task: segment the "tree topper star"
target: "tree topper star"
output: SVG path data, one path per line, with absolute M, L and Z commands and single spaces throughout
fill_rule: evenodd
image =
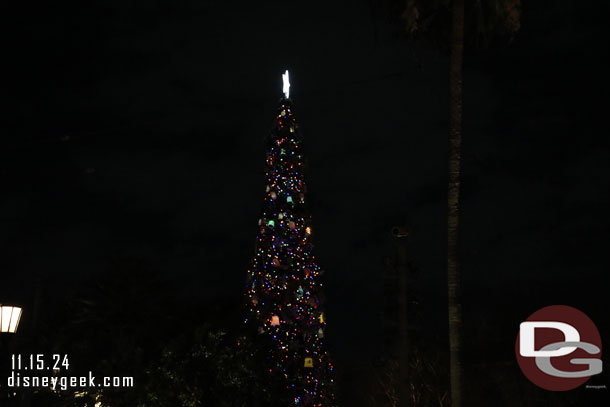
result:
M 283 92 L 287 100 L 289 97 L 289 89 L 290 87 L 288 70 L 287 69 L 283 75 L 282 74 L 283 84 Z

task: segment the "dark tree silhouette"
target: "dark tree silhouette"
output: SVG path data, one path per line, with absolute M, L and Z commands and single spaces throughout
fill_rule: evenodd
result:
M 93 388 L 71 389 L 53 393 L 49 391 L 36 393 L 34 405 L 84 407 L 100 403 L 105 407 L 142 406 L 152 407 L 161 406 L 193 407 L 200 406 L 273 406 L 277 395 L 270 386 L 258 378 L 258 367 L 261 363 L 253 345 L 230 326 L 222 325 L 232 313 L 239 314 L 238 303 L 233 311 L 224 305 L 220 312 L 216 304 L 198 306 L 173 298 L 174 290 L 160 275 L 143 263 L 129 259 L 117 259 L 107 270 L 76 286 L 73 293 L 65 297 L 57 309 L 58 320 L 48 324 L 38 333 L 53 340 L 48 353 L 68 354 L 70 359 L 69 371 L 62 372 L 70 376 L 87 376 L 89 370 L 98 378 L 105 376 L 133 377 L 133 387 L 116 389 Z

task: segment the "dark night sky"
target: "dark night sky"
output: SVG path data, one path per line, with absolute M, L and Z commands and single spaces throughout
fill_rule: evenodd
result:
M 445 335 L 445 231 L 448 80 L 446 57 L 412 45 L 400 37 L 371 1 L 296 1 L 288 2 L 136 1 L 109 1 L 21 3 L 3 12 L 3 96 L 9 108 L 4 110 L 0 171 L 2 190 L 0 197 L 0 268 L 14 277 L 24 296 L 31 291 L 32 277 L 41 275 L 49 292 L 60 293 L 71 281 L 89 276 L 119 254 L 146 259 L 175 283 L 177 293 L 202 302 L 220 299 L 239 302 L 263 194 L 264 137 L 268 134 L 281 89 L 281 71 L 290 69 L 296 114 L 304 133 L 310 168 L 309 180 L 319 262 L 326 270 L 329 323 L 334 350 L 345 359 L 373 353 L 381 333 L 374 325 L 380 313 L 382 258 L 393 253 L 391 226 L 405 222 L 411 227 L 410 256 L 422 269 L 423 306 L 429 328 Z M 601 282 L 610 265 L 608 260 L 610 145 L 607 135 L 608 81 L 603 61 L 607 56 L 607 2 L 526 1 L 521 32 L 512 45 L 466 54 L 462 242 L 466 325 L 471 335 L 483 335 L 492 328 L 514 341 L 518 322 L 540 307 L 558 302 L 582 308 L 607 335 L 607 286 Z

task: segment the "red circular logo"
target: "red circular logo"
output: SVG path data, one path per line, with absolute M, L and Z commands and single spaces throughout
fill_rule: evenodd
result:
M 536 385 L 547 390 L 556 391 L 564 391 L 573 389 L 585 383 L 592 375 L 600 373 L 602 368 L 601 355 L 601 339 L 597 328 L 591 319 L 581 311 L 572 307 L 561 305 L 553 305 L 541 309 L 529 316 L 525 322 L 521 323 L 515 346 L 515 350 L 518 363 L 525 376 Z

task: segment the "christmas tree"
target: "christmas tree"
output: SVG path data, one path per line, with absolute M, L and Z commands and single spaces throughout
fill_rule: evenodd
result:
M 247 323 L 251 324 L 261 338 L 268 343 L 266 372 L 272 377 L 279 377 L 296 406 L 313 406 L 322 407 L 333 406 L 335 397 L 332 375 L 333 367 L 328 355 L 325 344 L 326 317 L 323 311 L 323 300 L 322 285 L 319 278 L 323 273 L 314 258 L 312 240 L 313 232 L 311 216 L 307 204 L 307 189 L 304 178 L 305 165 L 301 136 L 294 115 L 289 93 L 288 71 L 284 75 L 284 95 L 280 101 L 274 125 L 267 141 L 266 178 L 265 195 L 255 247 L 255 253 L 248 271 L 246 293 Z

